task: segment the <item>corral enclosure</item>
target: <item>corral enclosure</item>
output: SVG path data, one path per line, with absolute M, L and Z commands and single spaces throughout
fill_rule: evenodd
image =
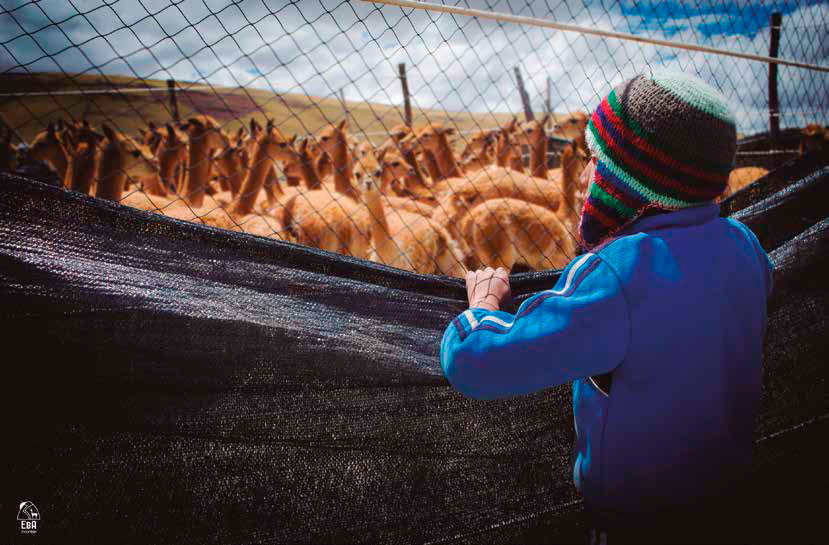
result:
M 827 73 L 805 67 L 767 64 L 733 55 L 769 55 L 811 65 L 824 63 L 827 6 L 819 2 L 703 2 L 692 9 L 684 2 L 448 2 L 443 5 L 575 25 L 576 31 L 562 31 L 498 19 L 362 2 L 165 1 L 73 2 L 15 0 L 3 5 L 0 41 L 0 110 L 24 172 L 40 159 L 63 186 L 177 218 L 317 247 L 423 273 L 460 275 L 467 269 L 491 264 L 516 270 L 560 267 L 579 252 L 578 220 L 585 189 L 576 182 L 589 153 L 582 138 L 587 116 L 612 86 L 639 73 L 665 68 L 697 75 L 721 90 L 729 99 L 741 136 L 769 133 L 739 153 L 737 167 L 761 167 L 738 172 L 726 195 L 797 154 L 804 126 L 814 125 L 821 140 L 827 120 Z M 129 137 L 147 146 L 147 164 L 120 164 L 103 125 L 117 138 Z M 319 139 L 324 127 L 342 122 L 343 154 Z M 659 40 L 731 52 L 731 56 L 659 45 Z M 590 29 L 628 33 L 651 43 L 588 34 Z M 272 150 L 260 142 L 272 126 Z M 204 131 L 221 136 L 212 141 Z

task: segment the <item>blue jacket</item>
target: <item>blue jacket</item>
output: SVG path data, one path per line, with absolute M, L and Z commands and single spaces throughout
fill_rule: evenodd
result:
M 683 210 L 642 218 L 605 244 L 573 260 L 564 270 L 554 288 L 534 295 L 522 303 L 515 314 L 472 308 L 459 315 L 446 327 L 441 346 L 441 365 L 450 384 L 464 395 L 483 400 L 526 394 L 572 381 L 577 454 L 573 470 L 574 481 L 589 508 L 603 513 L 638 513 L 707 496 L 743 476 L 750 466 L 754 420 L 760 396 L 762 344 L 766 321 L 766 301 L 772 285 L 772 265 L 752 231 L 739 222 L 719 217 L 717 204 L 707 204 Z M 608 397 L 590 376 L 612 372 L 612 388 Z

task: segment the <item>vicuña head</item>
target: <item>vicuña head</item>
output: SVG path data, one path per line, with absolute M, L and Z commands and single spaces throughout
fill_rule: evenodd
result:
M 103 148 L 99 170 L 98 183 L 95 197 L 113 200 L 120 200 L 125 178 L 137 179 L 147 176 L 157 176 L 159 172 L 158 164 L 147 147 L 137 143 L 133 139 L 114 130 L 107 124 L 102 124 L 102 129 L 107 140 Z
M 551 117 L 549 113 L 539 120 L 533 120 L 522 123 L 517 127 L 516 134 L 516 140 L 521 144 L 526 145 L 532 149 L 540 141 L 546 141 L 547 136 L 545 128 Z
M 278 160 L 283 161 L 287 161 L 294 158 L 294 151 L 292 147 L 297 137 L 296 134 L 287 139 L 275 126 L 272 120 L 268 120 L 267 126 L 259 138 L 258 144 L 262 154 L 272 161 Z
M 817 150 L 829 151 L 829 128 L 825 128 L 818 124 L 809 124 L 801 130 L 801 138 L 799 150 L 800 156 Z
M 567 117 L 557 122 L 553 127 L 553 135 L 557 137 L 576 141 L 580 147 L 584 148 L 581 143 L 584 137 L 584 132 L 590 117 L 587 113 L 579 111 L 571 114 Z
M 62 132 L 57 123 L 49 121 L 46 130 L 37 134 L 27 148 L 27 153 L 31 158 L 47 162 L 57 173 L 61 181 L 64 179 L 68 163 L 67 153 L 60 139 L 60 132 Z
M 384 148 L 379 152 L 378 159 L 381 170 L 381 188 L 384 193 L 390 186 L 399 194 L 405 187 L 404 178 L 414 176 L 414 168 L 407 162 L 402 154 L 396 148 Z
M 416 144 L 424 149 L 433 153 L 444 150 L 443 145 L 448 145 L 448 137 L 455 134 L 455 128 L 447 128 L 442 125 L 437 123 L 431 123 L 422 127 L 416 131 L 416 135 L 414 140 Z
M 470 137 L 466 139 L 466 144 L 461 154 L 461 158 L 466 161 L 470 158 L 478 156 L 483 153 L 491 146 L 494 141 L 495 135 L 495 131 L 491 130 L 483 130 L 473 133 Z
M 185 122 L 181 124 L 179 128 L 188 134 L 190 146 L 209 148 L 207 149 L 219 149 L 223 148 L 229 143 L 227 137 L 216 120 L 209 116 L 195 116 L 190 118 Z
M 344 119 L 337 123 L 327 126 L 321 130 L 317 136 L 317 140 L 322 150 L 334 161 L 345 160 L 344 154 L 348 148 L 347 136 L 346 132 L 347 128 L 347 120 Z
M 383 174 L 381 165 L 373 153 L 371 153 L 363 157 L 356 159 L 354 163 L 353 174 L 354 178 L 363 190 L 371 190 L 381 188 Z

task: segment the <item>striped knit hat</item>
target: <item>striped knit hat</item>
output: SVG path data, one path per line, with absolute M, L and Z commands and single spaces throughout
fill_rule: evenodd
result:
M 734 118 L 721 93 L 699 79 L 680 73 L 654 71 L 651 77 L 640 75 L 614 88 L 593 113 L 585 132 L 586 142 L 597 162 L 595 171 L 581 215 L 580 236 L 585 247 L 590 248 L 629 225 L 650 209 L 672 211 L 705 203 L 714 199 L 724 191 L 729 174 L 734 165 L 736 146 L 736 131 Z

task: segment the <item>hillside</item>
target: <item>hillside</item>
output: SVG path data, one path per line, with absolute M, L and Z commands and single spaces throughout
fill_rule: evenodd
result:
M 107 120 L 127 133 L 134 134 L 150 122 L 163 123 L 171 120 L 165 80 L 138 80 L 121 76 L 41 74 L 5 74 L 0 80 L 0 93 L 57 93 L 86 90 L 158 88 L 159 92 L 116 92 L 85 95 L 73 94 L 51 94 L 21 97 L 0 96 L 0 114 L 28 141 L 51 120 L 61 117 L 81 119 L 85 116 L 95 126 Z M 211 115 L 224 124 L 226 130 L 231 131 L 255 116 L 261 121 L 265 115 L 272 118 L 284 133 L 304 135 L 315 132 L 328 123 L 341 118 L 343 111 L 342 102 L 333 98 L 321 98 L 295 94 L 277 94 L 257 89 L 215 87 L 211 89 L 195 83 L 180 82 L 178 93 L 179 108 L 182 119 L 197 113 Z M 380 104 L 347 102 L 351 132 L 355 134 L 380 132 L 402 122 L 402 108 Z M 491 127 L 509 121 L 511 114 L 473 114 L 466 112 L 446 112 L 435 110 L 414 110 L 414 123 L 438 122 L 463 130 Z M 374 142 L 383 141 L 384 135 L 369 135 Z

